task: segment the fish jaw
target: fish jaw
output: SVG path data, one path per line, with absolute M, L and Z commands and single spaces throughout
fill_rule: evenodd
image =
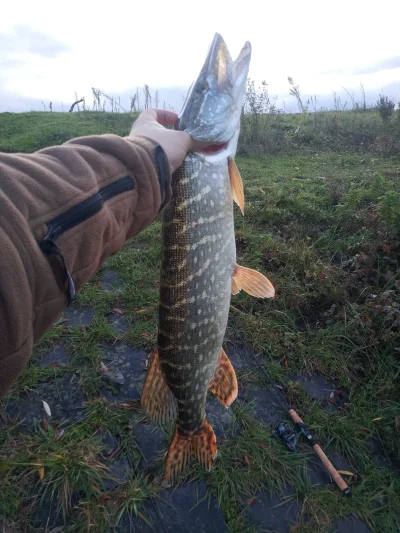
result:
M 233 61 L 222 37 L 217 32 L 210 47 L 204 64 L 198 77 L 189 90 L 178 120 L 177 128 L 191 135 L 193 139 L 209 143 L 225 145 L 233 140 L 238 135 L 243 97 L 246 89 L 247 76 L 251 58 L 251 46 L 249 42 L 245 43 L 237 59 Z M 229 156 L 234 156 L 231 144 Z M 234 146 L 235 153 L 237 141 Z

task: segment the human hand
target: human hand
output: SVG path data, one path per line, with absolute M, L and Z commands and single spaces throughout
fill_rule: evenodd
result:
M 171 173 L 181 166 L 188 152 L 193 151 L 196 147 L 196 143 L 187 132 L 168 129 L 163 126 L 174 126 L 179 116 L 176 113 L 162 109 L 147 109 L 142 112 L 134 123 L 131 129 L 130 135 L 145 136 L 152 139 L 160 145 L 167 156 L 171 171 Z

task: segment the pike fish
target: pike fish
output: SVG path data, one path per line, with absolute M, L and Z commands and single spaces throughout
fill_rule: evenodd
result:
M 251 54 L 251 44 L 247 42 L 234 62 L 222 37 L 216 33 L 199 76 L 190 88 L 178 120 L 177 129 L 185 131 L 206 146 L 201 153 L 189 153 L 181 166 L 174 174 L 172 180 L 172 199 L 164 211 L 162 235 L 162 254 L 158 333 L 157 346 L 151 361 L 141 396 L 142 405 L 149 419 L 160 426 L 175 419 L 175 429 L 165 460 L 165 478 L 170 481 L 183 469 L 193 456 L 209 471 L 217 452 L 216 439 L 205 412 L 207 392 L 211 391 L 225 407 L 229 407 L 237 397 L 238 389 L 235 372 L 222 346 L 227 325 L 231 296 L 242 290 L 255 297 L 269 298 L 274 296 L 274 289 L 268 278 L 253 270 L 237 265 L 234 226 L 234 200 L 243 212 L 244 206 L 243 184 L 237 167 L 234 161 L 240 128 L 241 112 Z

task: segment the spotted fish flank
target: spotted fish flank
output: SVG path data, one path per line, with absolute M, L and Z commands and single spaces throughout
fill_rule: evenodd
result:
M 217 451 L 215 435 L 204 413 L 208 389 L 228 408 L 235 399 L 238 391 L 235 372 L 222 346 L 228 319 L 231 295 L 243 290 L 258 297 L 273 297 L 274 290 L 270 282 L 261 274 L 236 264 L 233 202 L 237 203 L 243 212 L 244 204 L 243 187 L 239 172 L 233 160 L 235 154 L 240 125 L 240 114 L 251 54 L 250 44 L 246 43 L 237 60 L 233 63 L 222 37 L 216 34 L 199 77 L 190 90 L 179 119 L 178 129 L 187 131 L 194 139 L 206 141 L 207 147 L 203 153 L 189 153 L 183 164 L 175 173 L 172 180 L 173 198 L 164 211 L 158 336 L 156 352 L 153 356 L 142 393 L 142 404 L 149 418 L 156 423 L 162 424 L 175 419 L 176 425 L 166 458 L 165 477 L 170 480 L 183 469 L 191 457 L 195 457 L 206 469 L 210 469 Z

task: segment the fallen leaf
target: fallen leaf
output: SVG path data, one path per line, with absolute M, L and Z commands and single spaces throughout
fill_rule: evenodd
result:
M 43 428 L 46 431 L 48 431 L 48 423 L 46 418 L 44 416 L 42 420 Z
M 37 467 L 39 476 L 41 480 L 43 480 L 45 472 L 44 470 L 44 466 L 40 459 L 37 459 Z
M 56 438 L 56 441 L 59 441 L 62 437 L 64 434 L 65 430 L 64 429 L 60 429 L 62 430 L 58 431 L 55 438 Z
M 250 465 L 250 461 L 247 453 L 245 453 L 244 457 L 244 461 L 245 461 L 247 465 Z
M 378 421 L 382 419 L 384 417 L 377 417 L 379 418 L 375 418 L 371 421 Z
M 345 470 L 338 470 L 338 472 L 339 474 L 353 476 L 354 474 L 352 472 Z
M 42 399 L 43 406 L 46 413 L 50 418 L 51 416 L 51 411 L 49 406 L 47 402 L 43 400 Z
M 370 435 L 370 433 L 367 429 L 359 427 L 356 427 L 356 429 L 366 434 L 366 435 Z
M 104 494 L 100 496 L 99 500 L 102 501 L 102 502 L 107 500 L 111 498 L 108 494 Z
M 118 314 L 120 315 L 124 315 L 124 313 L 121 309 L 117 308 L 113 308 L 112 310 L 113 312 Z
M 285 367 L 288 367 L 289 365 L 288 361 L 286 360 L 284 363 Z
M 254 498 L 249 498 L 251 499 L 247 500 L 246 504 L 250 506 L 253 505 L 256 500 L 256 498 L 252 497 Z

